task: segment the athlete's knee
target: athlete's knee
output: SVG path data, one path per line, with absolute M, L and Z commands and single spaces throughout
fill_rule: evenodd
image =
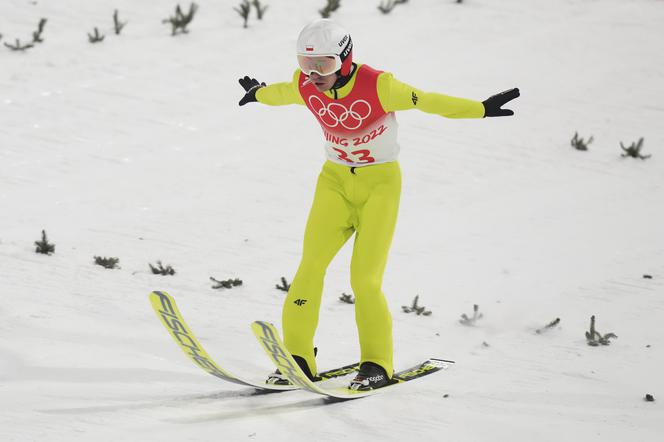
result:
M 322 260 L 315 256 L 304 256 L 299 264 L 297 274 L 305 276 L 306 275 L 310 275 L 313 277 L 324 277 L 328 266 L 329 262 Z
M 293 280 L 293 285 L 298 286 L 309 286 L 314 285 L 316 286 L 322 284 L 326 271 L 326 266 L 322 263 L 312 260 L 302 261 L 300 264 Z
M 380 277 L 372 275 L 361 274 L 357 275 L 351 275 L 351 286 L 353 291 L 357 297 L 366 297 L 377 296 L 381 294 L 382 281 Z

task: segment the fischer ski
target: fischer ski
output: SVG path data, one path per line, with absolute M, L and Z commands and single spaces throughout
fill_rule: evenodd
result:
M 394 374 L 391 383 L 384 387 L 366 391 L 352 390 L 347 387 L 340 387 L 326 388 L 311 381 L 303 372 L 283 343 L 274 325 L 261 321 L 257 321 L 252 324 L 252 330 L 268 356 L 279 370 L 285 376 L 294 384 L 302 388 L 318 394 L 337 399 L 354 399 L 375 394 L 396 385 L 416 379 L 448 368 L 455 362 L 452 361 L 434 358 L 428 359 L 422 363 Z
M 152 307 L 169 333 L 188 358 L 207 373 L 226 381 L 259 389 L 278 391 L 286 391 L 298 389 L 298 385 L 276 385 L 263 382 L 246 380 L 222 368 L 212 359 L 186 324 L 173 298 L 168 293 L 161 291 L 152 291 L 149 296 Z M 350 374 L 359 369 L 359 362 L 320 373 L 321 381 Z

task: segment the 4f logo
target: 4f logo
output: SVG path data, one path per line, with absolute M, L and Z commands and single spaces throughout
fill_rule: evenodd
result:
M 413 90 L 411 98 L 414 105 L 416 106 L 418 101 L 418 97 L 414 91 Z
M 305 305 L 304 304 L 308 301 L 305 299 L 298 299 L 294 301 L 294 305 L 295 304 L 299 306 Z

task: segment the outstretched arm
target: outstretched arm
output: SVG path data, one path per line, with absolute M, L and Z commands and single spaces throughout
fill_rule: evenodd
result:
M 491 97 L 483 102 L 462 98 L 454 97 L 437 93 L 431 93 L 422 91 L 396 79 L 389 73 L 382 73 L 378 80 L 378 94 L 382 105 L 386 112 L 415 109 L 449 118 L 479 118 L 495 116 L 513 115 L 512 111 L 499 108 L 509 101 L 519 96 L 519 89 L 513 89 Z
M 267 85 L 247 76 L 239 80 L 240 85 L 245 89 L 245 96 L 240 100 L 239 105 L 242 106 L 247 103 L 252 102 L 259 102 L 264 104 L 276 106 L 280 105 L 297 104 L 305 104 L 298 89 L 299 69 L 295 73 L 291 82 L 283 82 Z

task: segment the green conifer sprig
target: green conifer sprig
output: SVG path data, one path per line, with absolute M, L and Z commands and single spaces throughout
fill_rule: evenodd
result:
M 327 2 L 326 6 L 319 10 L 319 14 L 320 13 L 322 18 L 329 18 L 332 12 L 336 11 L 340 6 L 340 0 L 327 0 Z
M 651 156 L 650 154 L 645 156 L 640 153 L 643 146 L 644 138 L 642 137 L 635 143 L 633 141 L 629 147 L 625 147 L 621 141 L 620 146 L 624 152 L 621 155 L 621 157 L 629 157 L 636 158 L 644 160 L 650 158 Z
M 596 330 L 595 325 L 595 317 L 593 314 L 590 321 L 590 330 L 585 332 L 587 343 L 590 346 L 609 345 L 612 338 L 617 338 L 618 336 L 613 333 L 608 333 L 603 335 Z
M 49 243 L 45 230 L 42 230 L 42 237 L 40 241 L 35 241 L 36 249 L 36 253 L 49 255 L 53 253 L 55 249 L 55 245 Z
M 474 304 L 473 309 L 473 315 L 472 317 L 468 317 L 465 313 L 461 315 L 461 319 L 459 321 L 461 324 L 469 326 L 474 326 L 478 320 L 483 318 L 483 314 L 479 312 L 479 306 L 476 304 Z
M 261 21 L 268 7 L 268 5 L 261 5 L 260 0 L 252 0 L 252 4 L 256 10 L 257 18 Z
M 426 311 L 426 307 L 418 305 L 419 297 L 419 295 L 416 295 L 413 300 L 411 306 L 402 306 L 402 310 L 406 313 L 415 312 L 419 317 L 419 315 L 428 316 L 432 314 L 432 312 L 427 310 Z
M 99 265 L 107 269 L 114 269 L 119 268 L 118 263 L 119 265 L 119 258 L 115 257 L 106 257 L 94 256 L 94 260 L 96 265 Z
M 35 30 L 32 35 L 33 37 L 33 43 L 41 43 L 44 41 L 42 35 L 47 19 L 45 18 L 41 18 L 38 24 L 38 28 L 36 32 Z
M 179 4 L 176 6 L 175 15 L 168 18 L 162 21 L 164 23 L 170 23 L 172 26 L 172 35 L 175 36 L 178 32 L 183 33 L 188 33 L 187 27 L 191 22 L 193 20 L 194 16 L 198 9 L 198 5 L 195 3 L 191 3 L 187 14 L 183 13 L 180 5 Z
M 125 26 L 126 26 L 127 22 L 121 22 L 119 19 L 119 12 L 116 8 L 113 15 L 114 27 L 114 31 L 116 35 L 120 35 L 121 32 Z
M 248 27 L 248 20 L 250 13 L 251 9 L 251 5 L 249 1 L 250 0 L 243 0 L 241 4 L 236 7 L 232 8 L 243 18 L 243 27 L 246 28 Z
M 30 43 L 25 44 L 21 44 L 19 39 L 18 38 L 15 41 L 14 45 L 5 42 L 4 45 L 5 46 L 13 51 L 26 51 L 26 50 L 34 47 L 34 44 Z
M 538 334 L 541 334 L 549 330 L 550 330 L 556 326 L 560 323 L 560 318 L 556 318 L 543 327 L 536 330 L 534 331 Z
M 93 44 L 101 42 L 104 40 L 105 36 L 98 31 L 100 30 L 96 27 L 95 26 L 93 34 L 88 33 L 89 42 Z
M 591 136 L 590 137 L 587 141 L 582 138 L 579 137 L 578 132 L 575 132 L 574 136 L 573 137 L 570 142 L 571 146 L 580 151 L 587 151 L 588 149 L 588 145 L 592 143 L 595 137 Z
M 281 285 L 278 285 L 277 283 L 276 287 L 277 289 L 285 292 L 288 292 L 291 286 L 287 281 L 285 277 L 282 276 L 281 279 Z
M 387 14 L 391 12 L 394 8 L 395 6 L 400 4 L 404 4 L 408 2 L 408 0 L 386 0 L 385 2 L 381 2 L 378 8 L 383 14 Z
M 155 266 L 154 266 L 150 263 L 149 262 L 149 266 L 153 274 L 157 274 L 166 276 L 167 275 L 173 275 L 176 273 L 172 266 L 168 265 L 164 267 L 161 261 L 157 261 Z
M 355 304 L 355 299 L 352 295 L 344 293 L 343 292 L 339 299 L 342 302 L 350 304 Z
M 219 289 L 224 288 L 229 289 L 237 286 L 241 286 L 243 283 L 243 281 L 239 279 L 235 278 L 236 279 L 218 280 L 213 277 L 210 277 L 210 280 L 214 283 L 212 287 L 214 289 Z

